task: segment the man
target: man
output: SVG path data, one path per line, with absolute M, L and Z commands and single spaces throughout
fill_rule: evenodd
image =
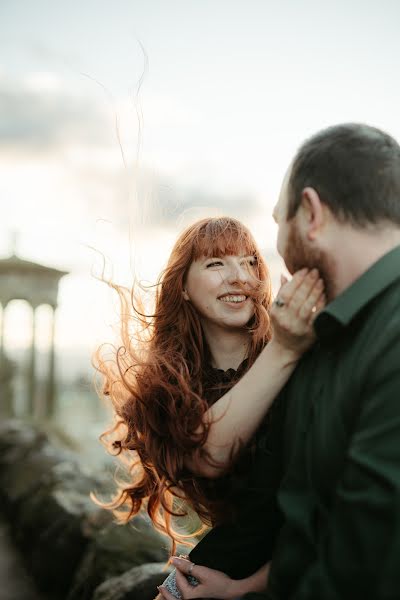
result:
M 284 441 L 284 473 L 278 496 L 284 521 L 273 555 L 266 592 L 245 594 L 246 600 L 266 598 L 278 600 L 400 599 L 400 148 L 396 141 L 382 131 L 359 123 L 332 127 L 315 135 L 301 147 L 286 176 L 274 215 L 279 226 L 278 249 L 291 272 L 303 267 L 318 268 L 325 281 L 328 304 L 315 320 L 316 344 L 303 358 L 283 392 L 287 407 Z M 284 311 L 290 300 L 283 289 L 274 309 Z M 191 568 L 192 574 L 201 580 L 201 567 Z

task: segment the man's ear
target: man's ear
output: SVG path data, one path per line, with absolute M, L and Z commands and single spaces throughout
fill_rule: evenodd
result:
M 187 289 L 183 289 L 182 293 L 184 300 L 185 300 L 189 301 L 190 299 L 188 294 L 186 290 Z
M 305 187 L 302 192 L 301 206 L 305 222 L 306 236 L 310 241 L 314 241 L 324 224 L 325 220 L 325 210 L 318 193 L 313 187 Z

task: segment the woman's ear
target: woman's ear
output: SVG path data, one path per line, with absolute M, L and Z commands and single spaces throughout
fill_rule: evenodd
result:
M 190 298 L 186 290 L 187 289 L 183 289 L 182 293 L 184 300 L 189 301 L 190 299 Z

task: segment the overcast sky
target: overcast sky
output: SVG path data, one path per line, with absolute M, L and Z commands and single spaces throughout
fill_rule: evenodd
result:
M 115 276 L 128 282 L 134 267 L 144 278 L 155 279 L 180 228 L 199 216 L 224 212 L 244 220 L 253 230 L 261 246 L 273 252 L 276 232 L 270 217 L 285 170 L 297 147 L 305 138 L 322 127 L 344 121 L 363 121 L 381 127 L 399 139 L 400 5 L 396 0 L 276 1 L 262 0 L 128 0 L 106 1 L 2 0 L 0 7 L 0 254 L 10 254 L 10 232 L 19 231 L 18 252 L 22 257 L 72 271 L 61 283 L 57 343 L 60 348 L 78 345 L 89 348 L 102 339 L 110 318 L 110 300 L 89 274 L 99 264 L 90 246 L 107 256 Z M 9 344 L 26 343 L 26 331 L 13 308 L 7 333 Z

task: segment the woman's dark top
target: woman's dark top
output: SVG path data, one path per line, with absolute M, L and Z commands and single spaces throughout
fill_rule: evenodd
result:
M 232 477 L 227 476 L 215 482 L 222 488 L 226 484 L 231 494 L 230 499 L 233 509 L 233 514 L 228 513 L 227 519 L 214 527 L 197 545 L 190 553 L 190 559 L 195 563 L 223 571 L 232 578 L 239 579 L 249 576 L 271 559 L 274 543 L 281 524 L 281 516 L 277 506 L 276 497 L 282 470 L 282 456 L 281 445 L 284 415 L 284 399 L 278 396 L 252 440 L 239 459 L 239 464 Z M 224 394 L 247 371 L 245 362 L 236 370 L 230 368 L 227 372 L 207 366 L 205 374 L 205 394 L 211 404 Z

